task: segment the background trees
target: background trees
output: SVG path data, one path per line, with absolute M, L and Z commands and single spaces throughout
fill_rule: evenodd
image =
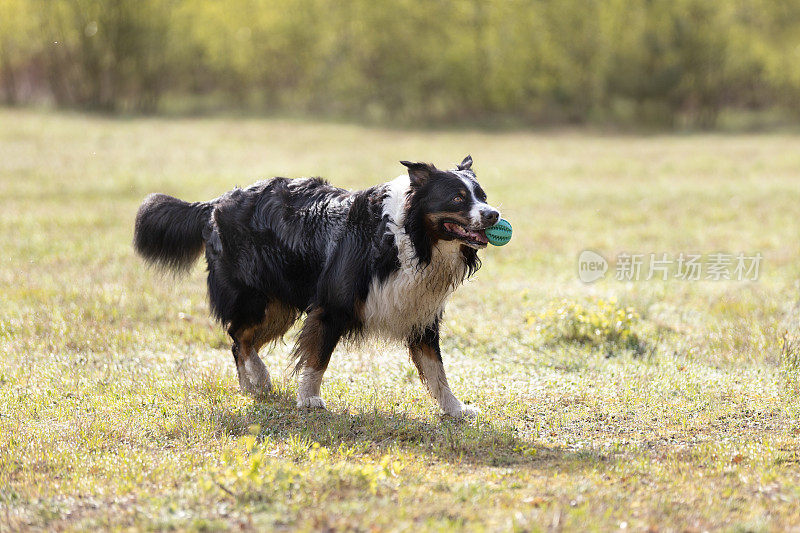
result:
M 48 100 L 58 105 L 120 112 L 188 111 L 229 109 L 270 112 L 310 113 L 412 123 L 511 121 L 517 123 L 644 122 L 657 125 L 713 126 L 725 110 L 776 110 L 793 120 L 800 119 L 800 4 L 775 0 L 741 0 L 725 2 L 698 0 L 398 0 L 393 2 L 318 0 L 58 0 L 4 0 L 0 5 L 0 98 L 7 104 Z

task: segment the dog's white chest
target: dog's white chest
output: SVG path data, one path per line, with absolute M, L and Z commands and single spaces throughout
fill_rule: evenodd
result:
M 464 262 L 456 253 L 435 249 L 431 263 L 423 267 L 414 263 L 401 261 L 402 267 L 383 282 L 373 279 L 363 310 L 363 317 L 367 332 L 404 340 L 414 333 L 419 332 L 434 321 L 443 309 L 447 300 L 464 277 Z
M 431 261 L 428 265 L 420 266 L 412 241 L 402 228 L 405 215 L 405 203 L 409 186 L 408 176 L 404 175 L 390 182 L 386 199 L 383 204 L 384 215 L 389 217 L 388 229 L 393 233 L 401 267 L 384 281 L 373 280 L 363 307 L 362 318 L 367 333 L 405 340 L 414 333 L 418 333 L 433 322 L 443 309 L 447 299 L 464 278 L 466 267 L 457 241 L 441 242 L 433 247 Z

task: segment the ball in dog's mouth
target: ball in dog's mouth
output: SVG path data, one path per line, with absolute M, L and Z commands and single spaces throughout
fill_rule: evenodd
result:
M 453 222 L 444 222 L 443 228 L 464 243 L 475 248 L 483 248 L 487 246 L 488 240 L 485 234 L 484 228 L 478 229 L 472 229 L 460 224 Z

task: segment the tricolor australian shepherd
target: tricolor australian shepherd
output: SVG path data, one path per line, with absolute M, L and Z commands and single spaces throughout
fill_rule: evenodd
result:
M 244 189 L 237 188 L 209 202 L 188 203 L 160 193 L 147 196 L 136 216 L 134 245 L 138 253 L 152 263 L 178 271 L 188 269 L 204 249 L 208 268 L 207 282 L 211 309 L 233 339 L 232 349 L 242 390 L 258 396 L 271 389 L 270 375 L 258 355 L 259 348 L 280 338 L 303 313 L 306 317 L 293 352 L 299 377 L 297 406 L 324 408 L 319 388 L 334 348 L 341 339 L 359 339 L 373 334 L 405 342 L 421 378 L 446 413 L 457 417 L 474 414 L 477 410 L 460 402 L 451 392 L 444 371 L 439 344 L 439 326 L 448 296 L 481 265 L 476 253 L 487 245 L 484 229 L 498 221 L 500 213 L 490 205 L 471 168 L 473 160 L 468 156 L 453 170 L 440 170 L 429 164 L 402 161 L 408 173 L 384 184 L 354 192 L 334 187 L 321 179 L 267 179 Z

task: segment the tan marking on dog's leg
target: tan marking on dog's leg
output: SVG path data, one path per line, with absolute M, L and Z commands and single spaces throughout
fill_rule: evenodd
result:
M 271 303 L 266 308 L 264 321 L 259 325 L 237 332 L 236 337 L 239 347 L 237 365 L 237 370 L 241 390 L 246 393 L 258 397 L 262 397 L 271 390 L 271 380 L 268 370 L 258 355 L 258 351 L 265 344 L 277 340 L 289 329 L 298 315 L 295 311 L 279 303 Z
M 437 401 L 444 412 L 451 416 L 459 418 L 466 416 L 475 416 L 481 411 L 477 408 L 466 405 L 457 399 L 450 389 L 443 365 L 433 348 L 424 344 L 411 347 L 410 351 L 412 360 L 419 372 L 421 381 L 425 384 L 431 394 Z
M 271 380 L 268 372 L 263 362 L 259 357 L 253 343 L 254 334 L 257 328 L 253 327 L 241 331 L 236 334 L 236 340 L 238 344 L 237 363 L 237 370 L 240 387 L 242 392 L 256 397 L 262 397 L 271 390 Z
M 259 398 L 265 396 L 272 388 L 270 376 L 266 367 L 251 345 L 244 343 L 239 343 L 239 359 L 237 363 L 237 372 L 241 391 L 246 394 Z
M 265 344 L 279 340 L 293 324 L 296 320 L 299 312 L 279 302 L 272 302 L 266 306 L 264 321 L 254 329 L 253 344 L 257 353 Z

